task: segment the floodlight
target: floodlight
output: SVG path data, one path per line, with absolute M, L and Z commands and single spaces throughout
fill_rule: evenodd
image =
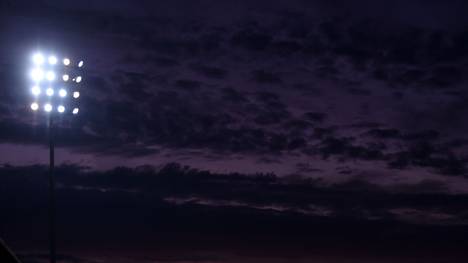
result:
M 30 105 L 32 106 L 30 106 L 33 111 L 37 111 L 39 107 L 39 105 L 35 102 Z
M 38 96 L 41 92 L 40 87 L 36 85 L 34 86 L 33 86 L 31 90 L 33 95 Z
M 55 131 L 63 120 L 68 115 L 77 115 L 79 111 L 78 99 L 80 96 L 80 89 L 77 88 L 78 84 L 83 81 L 83 77 L 78 75 L 84 64 L 83 60 L 72 60 L 67 57 L 59 57 L 55 54 L 49 51 L 36 52 L 28 59 L 32 67 L 27 70 L 29 80 L 26 87 L 27 91 L 31 93 L 30 109 L 35 112 L 45 113 L 48 124 L 49 146 L 49 200 L 50 204 L 49 215 L 49 236 L 50 262 L 57 262 L 56 247 L 56 239 L 55 210 L 56 206 L 54 170 L 55 170 Z M 72 105 L 68 104 L 73 99 Z M 71 94 L 73 98 L 68 99 Z M 64 80 L 61 83 L 60 79 Z
M 44 110 L 47 112 L 51 112 L 52 110 L 52 105 L 48 103 L 44 105 Z
M 41 53 L 37 53 L 33 55 L 33 60 L 34 64 L 39 65 L 43 64 L 44 62 L 44 57 Z
M 31 76 L 33 80 L 37 82 L 41 81 L 44 77 L 44 73 L 42 69 L 38 68 L 36 68 L 31 71 Z
M 46 75 L 47 80 L 51 81 L 55 80 L 55 76 L 56 77 L 54 72 L 52 71 L 48 71 Z
M 54 91 L 50 86 L 48 89 L 47 87 L 46 94 L 48 96 L 53 96 L 54 95 Z
M 59 92 L 59 96 L 61 97 L 65 97 L 67 95 L 67 91 L 64 89 L 60 89 Z
M 48 61 L 50 65 L 54 65 L 57 64 L 57 57 L 53 56 L 49 56 Z

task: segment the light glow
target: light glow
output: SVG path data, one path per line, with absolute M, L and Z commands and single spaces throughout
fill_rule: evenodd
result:
M 56 75 L 55 74 L 53 71 L 48 71 L 46 75 L 47 80 L 51 81 L 55 80 Z
M 34 81 L 38 82 L 42 80 L 43 80 L 44 76 L 44 74 L 43 70 L 39 68 L 36 68 L 31 71 L 31 76 Z
M 78 68 L 84 67 L 84 61 L 71 59 L 65 56 L 61 57 L 51 52 L 36 52 L 29 58 L 32 66 L 26 73 L 26 77 L 30 77 L 30 84 L 29 88 L 32 99 L 30 106 L 31 111 L 43 111 L 50 114 L 57 113 L 71 114 L 75 115 L 79 113 L 78 105 L 68 108 L 71 105 L 67 105 L 68 97 L 74 97 L 71 99 L 78 99 L 81 95 L 79 89 L 75 89 L 66 85 L 83 82 L 83 76 L 75 75 L 74 71 Z M 64 81 L 62 83 L 60 79 Z
M 39 105 L 35 102 L 30 105 L 32 106 L 30 106 L 33 111 L 37 111 L 39 107 Z
M 52 105 L 48 103 L 44 105 L 44 110 L 47 112 L 51 112 L 52 110 Z
M 43 64 L 45 59 L 44 60 L 44 56 L 40 53 L 36 53 L 35 55 L 34 53 L 33 60 L 34 64 L 39 65 Z
M 61 97 L 65 97 L 67 95 L 67 91 L 64 89 L 60 89 L 59 92 L 59 96 Z
M 57 57 L 53 56 L 49 56 L 48 61 L 50 65 L 54 65 L 57 64 Z
M 40 87 L 36 85 L 37 86 L 33 86 L 31 90 L 32 94 L 36 96 L 38 96 L 41 92 Z
M 46 94 L 48 96 L 53 96 L 54 95 L 54 91 L 50 86 L 48 89 L 47 87 Z

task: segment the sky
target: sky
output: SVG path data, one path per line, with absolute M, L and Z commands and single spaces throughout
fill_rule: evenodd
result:
M 84 62 L 79 115 L 58 118 L 56 130 L 56 162 L 60 169 L 58 194 L 70 200 L 59 204 L 64 217 L 62 229 L 66 235 L 64 262 L 161 262 L 169 261 L 194 262 L 247 262 L 252 259 L 285 262 L 292 255 L 299 255 L 293 262 L 355 262 L 336 257 L 332 251 L 355 254 L 361 260 L 390 260 L 389 251 L 396 251 L 395 256 L 417 260 L 440 260 L 426 251 L 444 241 L 439 257 L 458 256 L 458 247 L 468 242 L 457 233 L 468 233 L 468 170 L 467 80 L 468 64 L 468 4 L 464 1 L 420 0 L 402 1 L 341 0 L 169 1 L 7 1 L 0 1 L 0 172 L 3 190 L 0 194 L 4 203 L 13 202 L 17 206 L 3 205 L 11 214 L 1 225 L 0 236 L 23 253 L 26 260 L 41 262 L 45 247 L 39 246 L 48 233 L 39 231 L 37 239 L 28 240 L 24 225 L 39 230 L 47 206 L 38 199 L 46 194 L 45 175 L 48 162 L 47 113 L 30 111 L 32 99 L 29 76 L 32 55 L 39 51 Z M 242 244 L 242 239 L 265 240 L 254 253 Z M 109 246 L 86 246 L 85 229 L 89 229 L 91 238 Z M 407 252 L 397 244 L 409 239 L 415 246 Z M 31 212 L 39 219 L 34 224 L 21 217 Z M 365 248 L 379 239 L 376 255 Z M 170 258 L 181 251 L 194 256 L 187 258 Z M 206 248 L 215 246 L 216 255 L 206 255 Z M 95 220 L 86 219 L 89 212 L 97 213 Z M 99 251 L 115 255 L 107 260 Z M 146 255 L 145 259 L 135 259 L 135 254 Z M 115 214 L 120 218 L 109 225 Z M 161 212 L 170 214 L 158 220 Z M 310 234 L 323 228 L 318 236 Z M 224 233 L 229 237 L 217 242 Z M 120 238 L 112 235 L 123 231 Z

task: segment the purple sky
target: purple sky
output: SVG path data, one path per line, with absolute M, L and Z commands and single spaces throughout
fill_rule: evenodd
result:
M 85 61 L 83 88 L 79 116 L 60 121 L 57 142 L 57 163 L 101 175 L 120 166 L 134 168 L 149 165 L 157 170 L 172 162 L 215 174 L 239 174 L 271 173 L 286 181 L 315 182 L 317 187 L 347 189 L 355 189 L 355 183 L 373 187 L 380 193 L 420 193 L 464 198 L 468 193 L 468 149 L 467 124 L 468 22 L 466 1 L 370 1 L 213 1 L 38 1 L 4 1 L 0 5 L 0 164 L 21 168 L 48 164 L 44 114 L 29 111 L 31 97 L 27 78 L 31 55 L 38 50 Z M 290 209 L 302 214 L 335 213 L 340 209 L 313 204 L 306 209 L 273 202 L 259 205 L 251 200 L 225 199 L 191 193 L 184 196 L 169 194 L 160 200 L 176 206 L 188 203 L 202 206 L 265 209 L 282 212 Z M 450 204 L 424 207 L 398 204 L 385 210 L 401 223 L 467 225 L 467 210 Z M 133 189 L 130 182 L 124 189 Z
M 8 51 L 2 58 L 2 118 L 4 125 L 12 125 L 0 144 L 2 162 L 16 165 L 46 163 L 42 138 L 28 138 L 34 126 L 44 125 L 44 118 L 28 112 L 29 90 L 20 77 L 28 72 L 29 57 L 36 50 L 50 51 L 86 59 L 85 90 L 81 116 L 70 122 L 74 135 L 59 142 L 58 162 L 74 163 L 102 170 L 118 166 L 159 165 L 173 160 L 194 167 L 220 172 L 273 172 L 281 176 L 296 174 L 334 180 L 339 169 L 346 166 L 350 178 L 371 173 L 390 175 L 395 181 L 412 183 L 427 179 L 439 180 L 455 192 L 468 191 L 464 177 L 446 177 L 447 173 L 463 174 L 466 125 L 463 119 L 467 110 L 464 101 L 466 50 L 464 45 L 466 17 L 460 12 L 465 5 L 460 0 L 447 5 L 439 1 L 421 2 L 398 1 L 383 6 L 367 0 L 352 4 L 325 1 L 288 3 L 264 1 L 227 3 L 203 1 L 196 4 L 178 1 L 155 4 L 150 1 L 134 4 L 130 2 L 112 3 L 91 1 L 77 7 L 61 1 L 30 2 L 5 2 L 2 49 Z M 16 129 L 30 129 L 19 136 L 14 134 Z M 79 142 L 71 145 L 67 140 Z

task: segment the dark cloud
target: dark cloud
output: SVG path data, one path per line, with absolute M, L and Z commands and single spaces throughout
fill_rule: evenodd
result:
M 337 77 L 340 73 L 340 71 L 334 66 L 328 65 L 330 66 L 321 66 L 316 69 L 316 73 L 318 77 L 329 79 L 336 79 Z
M 144 89 L 148 86 L 149 80 L 148 76 L 144 74 L 131 72 L 119 72 L 115 74 L 116 78 L 115 79 L 117 83 L 118 87 L 117 91 L 127 99 L 134 101 L 141 101 L 149 97 L 150 93 Z
M 347 90 L 350 94 L 358 96 L 368 96 L 372 95 L 372 92 L 370 90 L 362 88 L 352 87 L 350 88 L 347 89 Z
M 284 127 L 287 129 L 298 130 L 305 130 L 313 126 L 310 122 L 298 119 L 293 119 L 284 123 Z
M 277 41 L 272 43 L 271 46 L 272 52 L 276 53 L 279 55 L 292 55 L 298 52 L 301 52 L 303 48 L 302 44 L 296 41 L 286 40 L 282 40 L 284 41 Z
M 238 206 L 250 210 L 253 215 L 259 212 L 268 220 L 279 214 L 288 217 L 297 213 L 310 219 L 325 217 L 331 220 L 351 217 L 362 222 L 371 221 L 374 214 L 381 223 L 398 219 L 385 212 L 402 207 L 424 211 L 438 210 L 453 215 L 463 222 L 464 205 L 467 199 L 466 195 L 452 195 L 447 193 L 444 184 L 426 181 L 411 185 L 379 186 L 362 180 L 357 177 L 348 181 L 326 186 L 319 180 L 312 180 L 307 177 L 279 178 L 270 173 L 244 174 L 235 173 L 225 174 L 211 173 L 172 163 L 157 168 L 150 166 L 143 166 L 131 169 L 122 167 L 102 172 L 90 171 L 80 166 L 61 166 L 57 168 L 58 182 L 60 186 L 58 194 L 64 197 L 68 196 L 67 203 L 75 205 L 68 208 L 59 203 L 61 208 L 74 214 L 73 209 L 103 209 L 102 205 L 110 205 L 98 214 L 106 212 L 115 213 L 113 207 L 126 206 L 138 201 L 143 210 L 150 212 L 149 207 L 159 210 L 171 210 L 170 206 L 179 204 L 174 200 L 181 200 L 187 207 L 185 213 L 200 212 L 206 207 L 212 207 L 212 211 L 222 213 L 227 208 L 236 211 Z M 33 195 L 45 195 L 47 187 L 47 166 L 18 167 L 4 166 L 0 171 L 2 175 L 2 182 L 10 184 L 9 190 L 2 191 L 0 198 L 12 198 L 20 188 L 28 188 Z M 296 167 L 303 172 L 321 172 L 309 164 L 299 163 Z M 25 196 L 19 211 L 29 204 L 31 196 Z M 134 220 L 131 214 L 120 215 L 124 217 L 116 220 Z M 242 212 L 237 211 L 234 216 L 242 221 Z M 3 202 L 2 206 L 6 209 L 13 204 Z M 322 213 L 309 207 L 321 207 Z M 91 198 L 96 200 L 81 208 Z M 206 222 L 198 227 L 204 228 L 210 225 Z M 148 228 L 157 223 L 146 222 Z M 68 216 L 66 222 L 76 222 Z M 433 224 L 441 224 L 434 218 Z M 343 199 L 343 194 L 347 194 L 348 198 Z M 146 201 L 138 196 L 147 197 Z M 88 224 L 92 221 L 81 223 Z
M 191 91 L 198 89 L 201 87 L 201 82 L 199 81 L 186 79 L 182 79 L 176 81 L 175 85 L 180 88 Z
M 401 134 L 399 130 L 395 129 L 373 129 L 369 131 L 368 132 L 369 135 L 377 138 L 386 139 L 397 138 L 401 138 Z
M 376 160 L 385 160 L 385 154 L 378 149 L 374 147 L 369 147 L 357 145 L 353 145 L 354 138 L 343 138 L 327 137 L 322 140 L 321 145 L 319 149 L 320 154 L 325 158 L 329 158 L 330 156 L 335 155 L 339 158 L 348 159 Z
M 390 167 L 400 169 L 412 165 L 432 168 L 441 174 L 452 175 L 466 175 L 466 165 L 467 161 L 465 158 L 458 156 L 451 152 L 443 149 L 438 149 L 436 145 L 426 141 L 427 142 L 418 142 L 408 147 L 408 150 L 399 152 L 392 155 L 392 159 L 389 163 Z
M 106 247 L 113 247 L 122 242 L 126 243 L 125 253 L 134 248 L 128 241 L 140 248 L 149 243 L 160 243 L 166 250 L 174 248 L 168 240 L 175 240 L 178 251 L 187 245 L 192 248 L 194 243 L 209 247 L 212 254 L 214 248 L 210 240 L 214 240 L 219 245 L 222 240 L 230 240 L 226 246 L 231 247 L 238 238 L 244 242 L 246 236 L 263 238 L 268 234 L 268 242 L 259 242 L 267 247 L 280 239 L 283 249 L 285 239 L 294 244 L 317 242 L 328 248 L 324 240 L 335 244 L 340 240 L 358 241 L 362 244 L 376 243 L 375 233 L 386 234 L 384 249 L 407 242 L 426 248 L 436 244 L 440 250 L 440 242 L 452 248 L 466 245 L 464 239 L 451 239 L 466 235 L 465 219 L 463 212 L 467 199 L 466 195 L 450 195 L 439 188 L 434 189 L 433 182 L 422 182 L 413 186 L 408 185 L 386 188 L 357 179 L 326 186 L 319 180 L 311 180 L 305 177 L 279 178 L 272 174 L 221 174 L 198 170 L 176 164 L 169 164 L 159 167 L 143 166 L 132 169 L 123 167 L 99 172 L 76 166 L 57 166 L 59 220 L 61 237 L 73 237 L 73 242 L 61 239 L 61 250 L 78 245 L 100 249 L 102 242 L 106 241 Z M 29 225 L 36 227 L 46 222 L 46 214 L 42 212 L 47 206 L 47 166 L 17 167 L 5 166 L 0 169 L 2 185 L 9 185 L 0 192 L 2 210 L 13 211 L 3 216 L 1 220 L 10 227 L 2 232 L 7 240 L 17 240 L 31 233 L 20 226 Z M 36 232 L 35 240 L 46 242 L 46 230 Z M 219 234 L 219 219 L 231 226 Z M 417 212 L 401 219 L 397 213 L 408 210 Z M 421 215 L 428 218 L 423 226 L 405 221 L 419 222 Z M 83 260 L 83 256 L 64 256 L 63 260 Z M 298 164 L 302 170 L 315 171 L 309 164 Z M 42 256 L 22 253 L 25 259 L 32 260 Z M 435 212 L 449 216 L 449 221 L 431 215 Z M 28 211 L 29 217 L 15 217 Z M 398 228 L 397 232 L 387 233 L 389 229 Z M 27 189 L 28 195 L 18 194 Z M 154 258 L 162 259 L 162 253 Z M 18 202 L 9 202 L 15 197 Z M 128 225 L 137 226 L 130 228 L 123 227 Z M 30 216 L 35 218 L 31 225 Z
M 155 55 L 157 56 L 151 56 L 145 57 L 141 59 L 137 59 L 132 57 L 130 57 L 124 62 L 133 63 L 142 63 L 140 62 L 151 64 L 149 65 L 154 65 L 158 67 L 162 67 L 166 68 L 171 67 L 175 67 L 179 65 L 180 63 L 176 59 L 166 56 L 161 55 L 161 56 Z
M 284 118 L 284 114 L 281 112 L 274 111 L 270 112 L 266 111 L 260 113 L 254 118 L 254 122 L 260 125 L 272 125 L 280 123 Z
M 279 101 L 279 97 L 276 93 L 265 91 L 262 91 L 255 93 L 255 96 L 257 100 L 261 102 L 267 103 L 274 102 L 272 103 Z
M 226 101 L 235 103 L 246 102 L 247 100 L 247 98 L 241 93 L 235 89 L 231 87 L 225 87 L 227 88 L 223 88 L 219 91 L 222 93 L 222 99 L 224 99 Z
M 217 67 L 202 65 L 194 64 L 190 66 L 191 69 L 200 74 L 208 78 L 217 79 L 224 79 L 228 74 L 227 70 Z
M 304 114 L 305 118 L 306 118 L 311 121 L 320 123 L 324 121 L 326 118 L 326 113 L 318 112 L 307 112 Z
M 432 73 L 432 77 L 428 80 L 428 83 L 434 84 L 441 87 L 452 87 L 462 81 L 462 73 L 460 69 L 452 66 L 441 66 L 436 68 L 435 68 Z
M 313 131 L 313 136 L 317 138 L 321 139 L 325 137 L 333 134 L 335 130 L 334 128 L 328 127 L 315 127 Z
M 426 130 L 424 131 L 412 132 L 404 134 L 403 137 L 404 140 L 413 141 L 432 141 L 436 140 L 440 138 L 440 133 L 434 130 Z
M 241 30 L 232 36 L 231 42 L 234 46 L 238 46 L 247 50 L 252 51 L 262 51 L 266 49 L 270 45 L 272 41 L 272 36 L 267 34 L 250 30 Z
M 270 72 L 265 70 L 253 70 L 251 74 L 253 80 L 260 84 L 278 84 L 282 83 L 282 80 L 279 74 L 277 73 Z

